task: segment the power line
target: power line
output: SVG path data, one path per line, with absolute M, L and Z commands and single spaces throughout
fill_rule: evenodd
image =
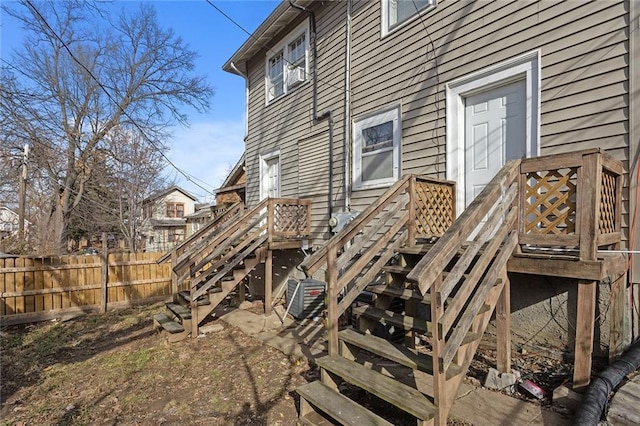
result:
M 190 182 L 197 186 L 206 192 L 215 195 L 214 193 L 193 180 L 195 177 L 185 172 L 169 159 L 166 155 L 144 131 L 138 124 L 129 114 L 126 110 L 125 111 L 104 86 L 84 64 L 77 59 L 68 46 L 49 24 L 45 18 L 33 4 L 30 0 L 26 0 L 26 2 L 33 11 L 49 30 L 55 38 L 59 41 L 70 56 L 98 85 L 106 95 L 114 104 L 124 116 L 128 118 L 134 126 L 151 146 L 156 149 L 167 162 Z

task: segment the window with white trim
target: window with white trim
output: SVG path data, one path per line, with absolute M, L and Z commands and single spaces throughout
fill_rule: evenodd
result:
M 435 7 L 438 0 L 381 0 L 382 4 L 382 35 L 384 36 L 394 31 L 398 28 L 411 21 L 421 14 Z
M 266 98 L 267 104 L 272 101 L 290 92 L 298 86 L 308 80 L 309 72 L 309 40 L 308 27 L 304 24 L 291 33 L 276 46 L 267 52 L 266 71 Z
M 401 158 L 401 135 L 400 106 L 395 106 L 371 115 L 354 120 L 354 162 L 353 169 L 354 189 L 362 189 L 389 186 L 399 179 Z

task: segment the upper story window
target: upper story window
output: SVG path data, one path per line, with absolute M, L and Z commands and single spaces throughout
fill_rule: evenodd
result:
M 166 203 L 166 217 L 173 218 L 180 218 L 184 217 L 184 204 L 182 203 L 168 203 L 170 202 Z
M 309 35 L 306 23 L 295 30 L 267 53 L 266 70 L 266 104 L 288 93 L 302 83 L 308 80 L 309 65 Z
M 395 106 L 381 111 L 377 113 L 354 121 L 354 189 L 363 189 L 388 186 L 398 180 L 400 173 L 401 128 L 400 123 L 400 106 Z
M 411 21 L 421 14 L 435 7 L 437 0 L 381 0 L 382 4 L 382 35 L 384 36 L 394 31 L 398 28 Z

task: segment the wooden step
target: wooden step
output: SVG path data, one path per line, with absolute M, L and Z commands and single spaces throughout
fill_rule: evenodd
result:
M 433 418 L 436 412 L 436 408 L 430 400 L 419 391 L 382 374 L 365 367 L 357 363 L 338 356 L 325 356 L 316 360 L 319 367 L 340 377 L 346 381 L 386 401 L 421 420 L 428 420 Z
M 424 319 L 420 319 L 391 311 L 381 309 L 368 305 L 364 305 L 352 309 L 353 314 L 357 316 L 362 316 L 369 319 L 377 320 L 386 325 L 391 325 L 409 331 L 414 331 L 432 337 L 432 323 Z M 463 345 L 479 339 L 481 334 L 468 332 L 461 344 Z M 485 304 L 481 312 L 485 312 L 489 307 Z
M 154 319 L 154 323 L 162 327 L 163 329 L 172 334 L 183 333 L 184 329 L 181 325 L 171 319 L 167 314 L 163 313 L 155 314 L 153 318 Z
M 398 254 L 406 254 L 418 256 L 424 256 L 432 248 L 434 244 L 422 244 L 420 245 L 416 245 L 409 247 L 402 247 L 395 250 Z
M 192 319 L 191 318 L 191 310 L 185 306 L 179 304 L 173 303 L 166 303 L 165 305 L 174 315 L 182 320 Z
M 375 285 L 367 286 L 366 290 L 375 294 L 393 297 L 405 300 L 415 300 L 419 301 L 424 304 L 430 304 L 431 300 L 430 294 L 422 295 L 418 292 L 405 288 L 394 287 L 384 284 L 379 284 Z
M 189 291 L 180 291 L 178 294 L 182 299 L 189 303 L 191 302 L 191 295 Z M 210 302 L 207 298 L 203 297 L 199 298 L 198 297 L 197 304 L 198 306 L 207 305 L 211 304 L 210 303 Z
M 296 391 L 301 397 L 301 416 L 299 420 L 305 424 L 313 425 L 334 424 L 326 419 L 322 414 L 326 414 L 332 419 L 343 425 L 356 426 L 369 425 L 392 426 L 392 423 L 389 422 L 343 395 L 334 391 L 330 388 L 319 381 L 315 381 L 297 388 Z M 322 413 L 311 411 L 310 413 L 303 405 L 303 400 L 309 403 L 313 407 L 319 409 Z
M 414 370 L 419 370 L 432 375 L 433 373 L 433 360 L 431 355 L 419 353 L 403 345 L 395 344 L 387 340 L 368 334 L 361 333 L 351 328 L 348 328 L 341 331 L 338 335 L 339 340 L 396 363 L 405 366 Z M 452 363 L 447 371 L 447 379 L 454 377 L 462 372 L 462 368 L 456 364 Z
M 396 265 L 387 265 L 382 268 L 382 271 L 398 275 L 405 276 L 413 269 L 410 267 Z

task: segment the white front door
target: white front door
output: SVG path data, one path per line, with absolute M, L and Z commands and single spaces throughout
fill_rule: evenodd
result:
M 268 197 L 273 198 L 278 198 L 280 195 L 280 181 L 279 177 L 280 171 L 279 155 L 263 158 L 262 173 L 262 189 L 261 200 Z
M 465 146 L 464 150 L 465 208 L 470 203 L 498 172 L 508 160 L 525 157 L 527 153 L 526 114 L 526 82 L 522 80 L 465 97 Z

